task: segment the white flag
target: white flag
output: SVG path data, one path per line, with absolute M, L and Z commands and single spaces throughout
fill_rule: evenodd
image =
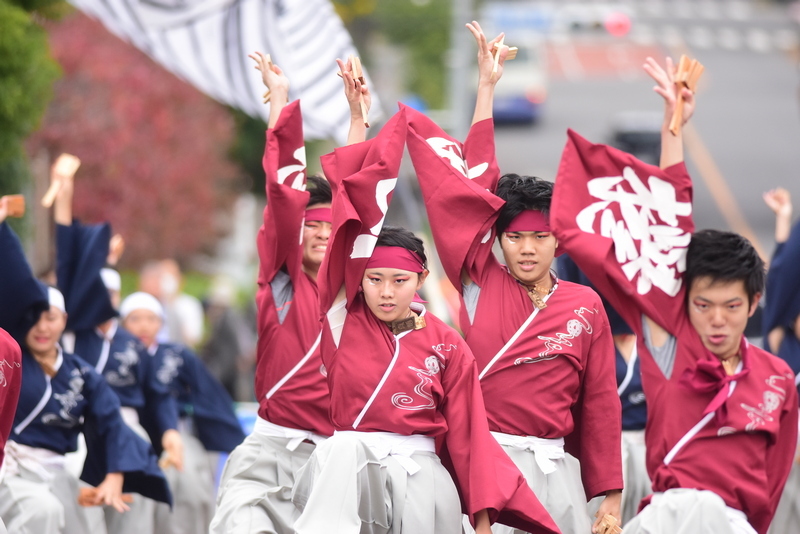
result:
M 269 106 L 261 103 L 265 91 L 260 74 L 247 54 L 257 51 L 271 54 L 273 62 L 282 68 L 290 81 L 290 99 L 302 99 L 305 137 L 309 139 L 333 138 L 342 143 L 346 140 L 350 113 L 334 59 L 357 54 L 349 35 L 329 0 L 69 0 L 78 8 L 101 21 L 110 31 L 139 48 L 169 70 L 220 102 L 239 108 L 250 115 L 268 120 Z M 373 92 L 371 119 L 376 119 L 381 106 Z

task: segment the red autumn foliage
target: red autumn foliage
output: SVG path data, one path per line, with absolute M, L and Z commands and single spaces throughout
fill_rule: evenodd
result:
M 28 148 L 32 153 L 45 148 L 53 159 L 61 152 L 73 153 L 83 161 L 75 180 L 74 215 L 86 223 L 110 221 L 114 230 L 127 239 L 123 265 L 136 266 L 147 259 L 169 257 L 184 259 L 197 252 L 208 249 L 216 241 L 215 214 L 222 208 L 229 208 L 237 183 L 237 169 L 226 157 L 234 136 L 234 120 L 225 108 L 164 69 L 131 45 L 111 34 L 98 22 L 77 12 L 58 23 L 46 23 L 53 55 L 65 73 L 55 86 L 55 96 L 46 113 L 40 130 L 29 141 Z

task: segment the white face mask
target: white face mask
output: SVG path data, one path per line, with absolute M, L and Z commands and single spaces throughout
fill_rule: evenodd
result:
M 177 294 L 179 285 L 178 280 L 174 275 L 168 274 L 163 274 L 160 279 L 160 286 L 163 299 L 164 298 L 169 298 L 174 296 Z

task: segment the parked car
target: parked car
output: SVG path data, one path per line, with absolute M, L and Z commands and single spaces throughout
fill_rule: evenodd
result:
M 663 114 L 659 112 L 643 111 L 627 111 L 619 114 L 613 119 L 610 145 L 629 153 L 647 163 L 658 165 L 660 157 L 661 143 L 661 126 L 663 122 Z
M 495 123 L 534 123 L 539 120 L 543 112 L 545 102 L 547 98 L 547 76 L 545 52 L 543 44 L 537 39 L 531 39 L 523 42 L 509 41 L 509 45 L 518 47 L 518 51 L 515 59 L 505 63 L 502 78 L 495 88 L 495 95 L 493 111 Z

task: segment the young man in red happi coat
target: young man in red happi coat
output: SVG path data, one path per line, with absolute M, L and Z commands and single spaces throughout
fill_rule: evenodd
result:
M 637 334 L 644 390 L 648 400 L 648 418 L 646 430 L 647 464 L 654 494 L 642 503 L 643 509 L 625 528 L 626 533 L 696 532 L 764 534 L 768 529 L 791 465 L 797 438 L 797 395 L 792 371 L 785 362 L 748 343 L 743 334 L 748 319 L 754 312 L 764 288 L 764 264 L 751 244 L 738 234 L 713 230 L 694 231 L 691 181 L 683 161 L 682 133 L 671 134 L 668 127 L 680 94 L 684 100 L 684 124 L 694 112 L 694 94 L 675 83 L 675 70 L 669 60 L 665 69 L 650 58 L 644 69 L 657 81 L 656 91 L 666 100 L 660 168 L 642 163 L 630 155 L 602 145 L 594 145 L 571 131 L 561 162 L 552 209 L 552 220 L 558 241 Z
M 222 476 L 216 512 L 210 531 L 215 533 L 263 531 L 290 534 L 298 514 L 291 500 L 296 471 L 306 462 L 317 445 L 334 432 L 328 414 L 330 403 L 325 369 L 320 354 L 321 327 L 317 273 L 326 254 L 331 228 L 331 188 L 326 180 L 316 176 L 306 177 L 306 159 L 299 101 L 289 103 L 289 79 L 264 54 L 249 56 L 256 61 L 270 96 L 270 113 L 264 159 L 268 203 L 257 239 L 260 264 L 256 300 L 258 308 L 258 340 L 255 390 L 259 403 L 258 417 L 253 433 L 231 454 Z M 342 63 L 346 93 L 352 109 L 351 138 L 357 140 L 366 138 L 358 97 L 362 94 L 368 110 L 370 101 L 368 89 L 352 78 Z
M 507 48 L 500 47 L 496 73 L 492 50 L 501 37 L 488 42 L 477 23 L 468 25 L 478 44 L 479 86 L 473 125 L 463 146 L 422 115 L 409 110 L 408 146 L 419 180 L 437 249 L 448 277 L 461 294 L 460 326 L 477 362 L 490 430 L 521 471 L 563 533 L 588 533 L 593 528 L 586 500 L 604 495 L 598 517 L 609 513 L 619 518 L 622 485 L 620 404 L 615 378 L 615 352 L 608 320 L 599 296 L 591 288 L 559 280 L 550 270 L 560 245 L 550 229 L 549 215 L 553 183 L 536 178 L 509 174 L 501 177 L 495 158 L 492 115 L 494 85 L 500 80 Z M 496 238 L 502 250 L 505 264 L 500 264 L 491 250 Z

